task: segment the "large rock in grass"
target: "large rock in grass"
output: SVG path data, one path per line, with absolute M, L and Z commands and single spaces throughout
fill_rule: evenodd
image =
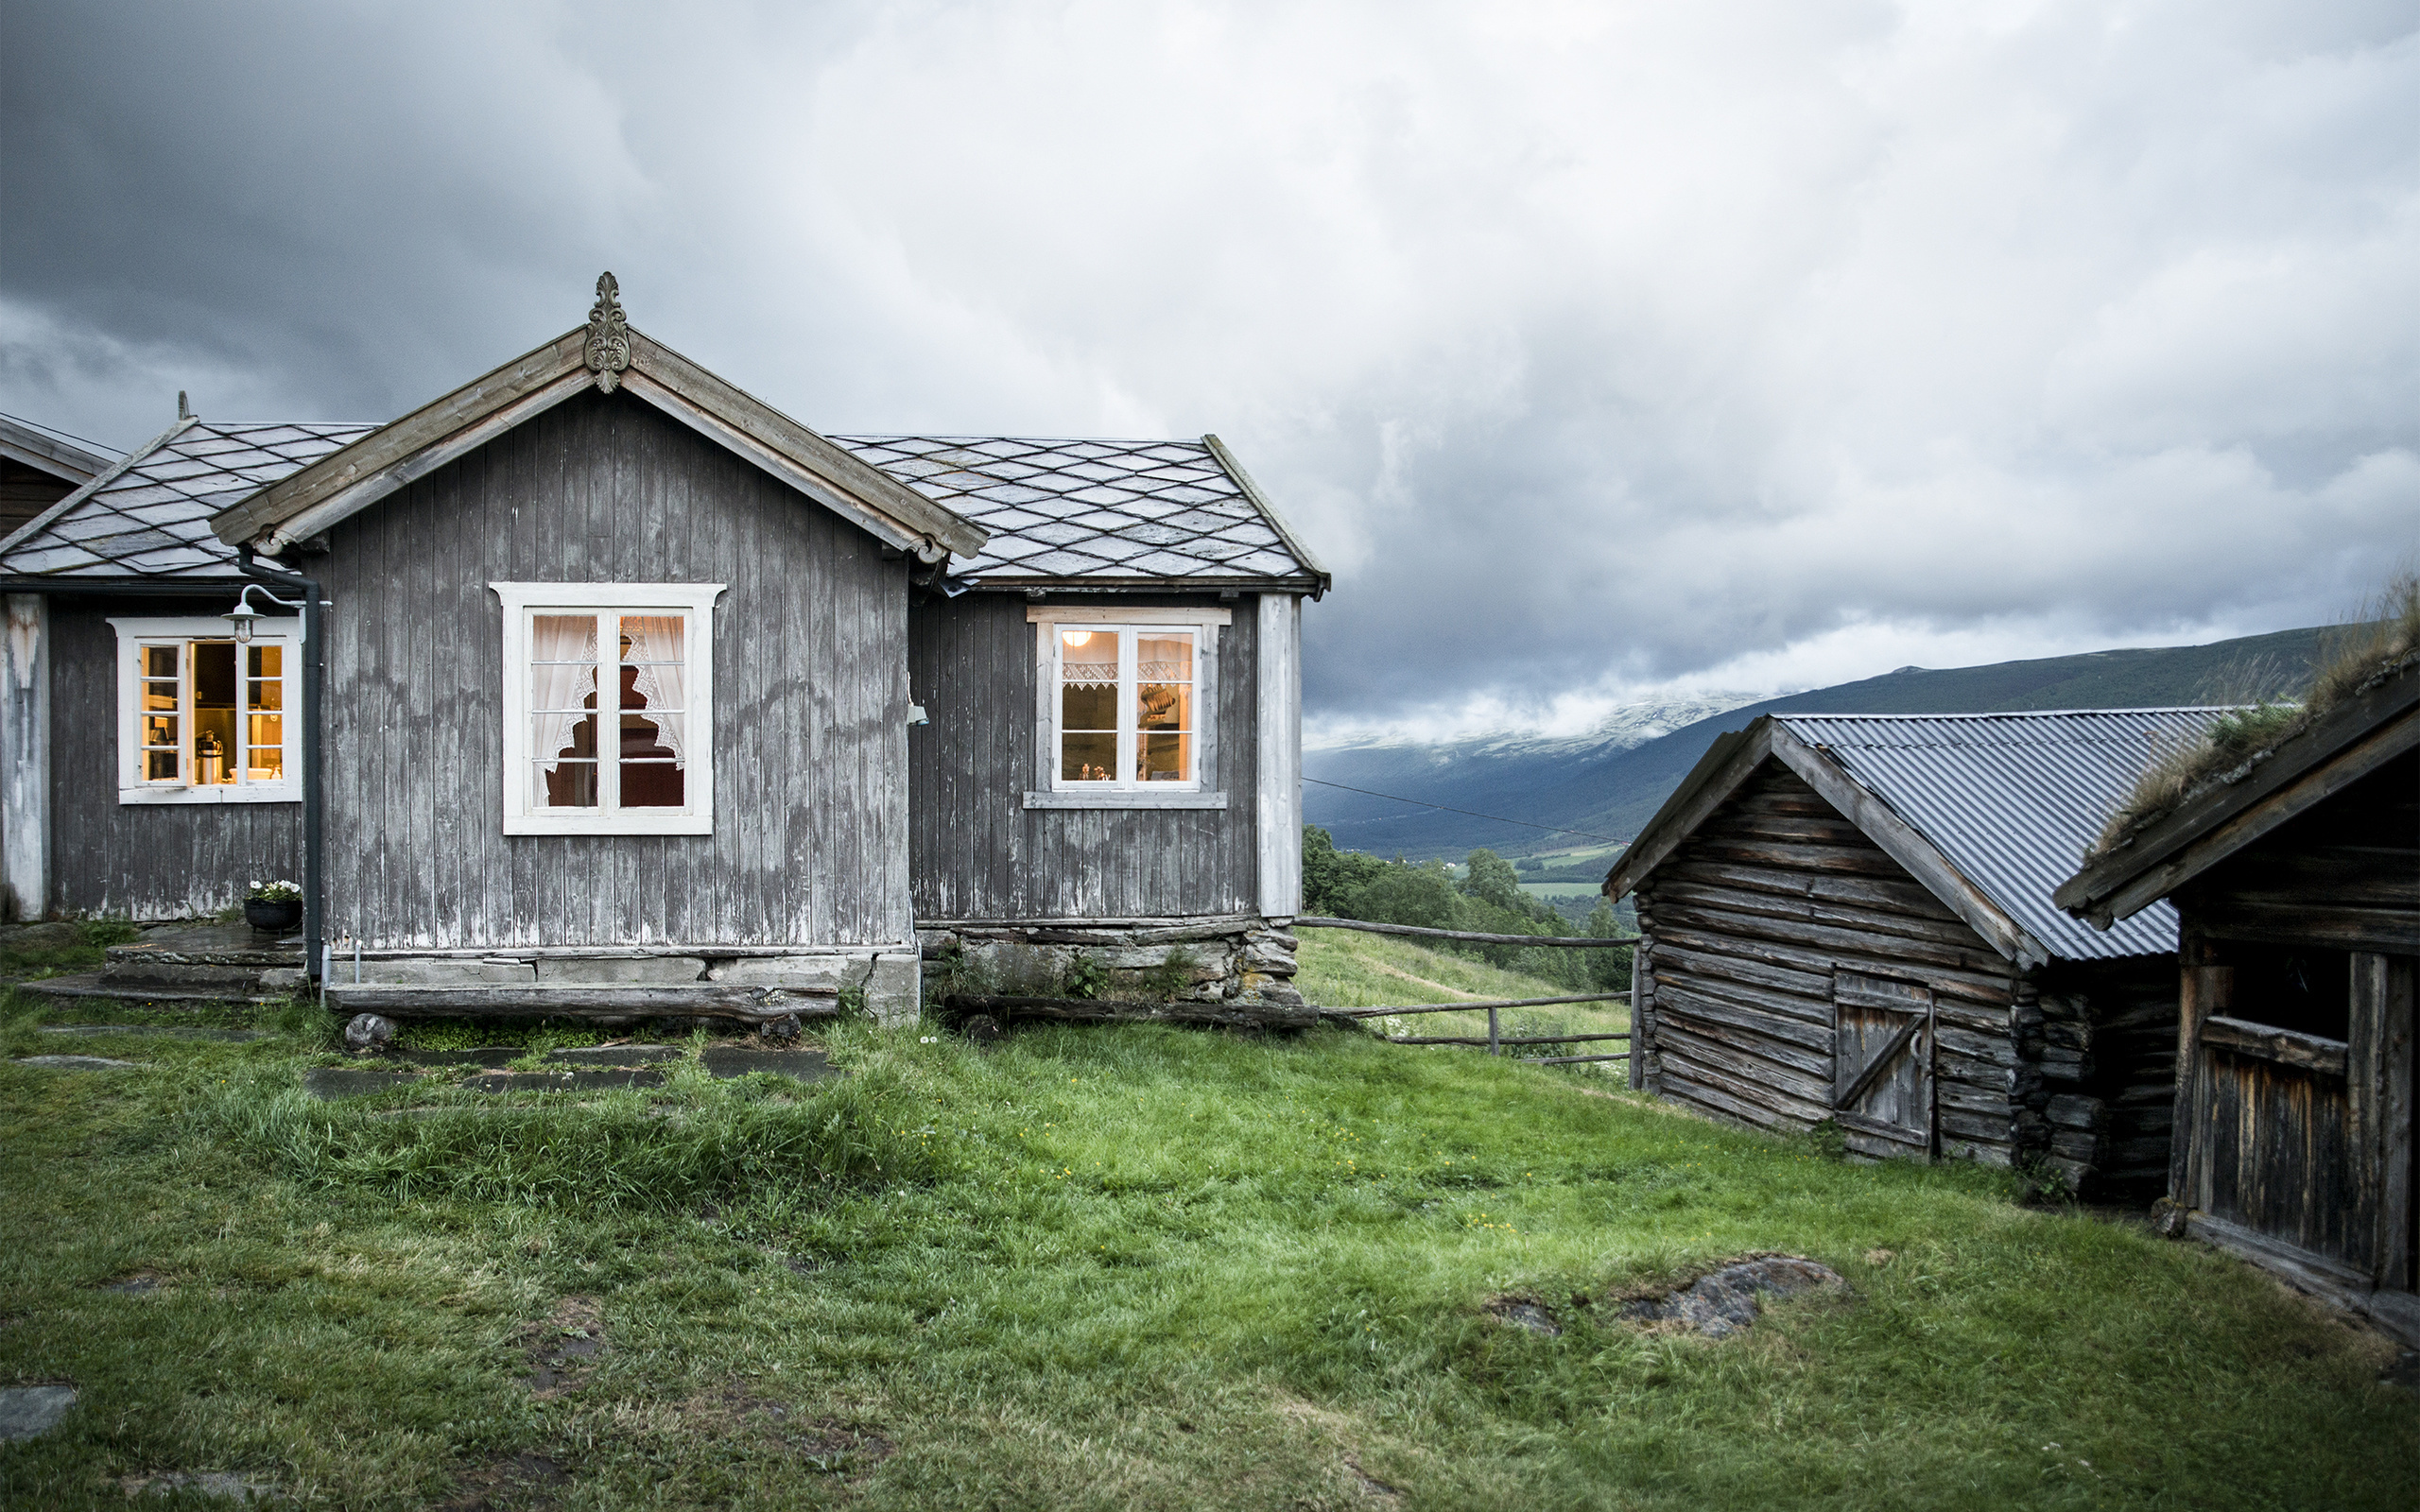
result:
M 1624 1305 L 1619 1315 L 1628 1322 L 1676 1322 L 1717 1340 L 1752 1326 L 1757 1318 L 1762 1296 L 1786 1297 L 1832 1288 L 1844 1295 L 1849 1291 L 1846 1280 L 1825 1265 L 1795 1256 L 1760 1256 L 1725 1265 L 1689 1285 L 1660 1297 L 1637 1298 Z

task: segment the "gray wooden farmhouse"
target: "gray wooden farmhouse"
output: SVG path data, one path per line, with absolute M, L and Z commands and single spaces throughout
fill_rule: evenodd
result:
M 2039 1158 L 2081 1189 L 2111 1195 L 2155 1195 L 2166 1170 L 2176 1012 L 2175 913 L 2156 904 L 2108 933 L 2085 927 L 2052 905 L 2051 892 L 2157 749 L 2197 738 L 2216 711 L 2153 710 L 1962 715 L 1768 716 L 1720 738 L 1611 869 L 1606 894 L 1636 893 L 1640 929 L 1634 1071 L 1643 1087 L 1726 1120 L 1789 1133 L 1834 1122 L 1853 1150 L 1870 1156 L 1959 1156 L 2004 1165 Z
M 819 435 L 629 326 L 609 274 L 587 323 L 389 424 L 227 423 L 186 417 L 0 541 L 12 632 L 0 743 L 9 899 L 16 912 L 186 918 L 225 908 L 254 877 L 307 877 L 310 968 L 339 953 L 328 1001 L 394 1012 L 710 1012 L 765 1019 L 859 993 L 887 1020 L 913 1013 L 925 952 L 1102 948 L 1126 966 L 1187 950 L 1194 995 L 1296 1005 L 1288 922 L 1299 908 L 1299 615 L 1330 579 L 1215 437 L 1156 442 Z
M 2058 889 L 2057 901 L 2101 930 L 2123 931 L 2151 909 L 2173 905 L 2183 927 L 2175 1138 L 2168 1187 L 2168 1221 L 2277 1271 L 2306 1289 L 2366 1314 L 2408 1344 L 2420 1347 L 2420 659 L 2408 654 L 2309 725 L 2135 831 Z

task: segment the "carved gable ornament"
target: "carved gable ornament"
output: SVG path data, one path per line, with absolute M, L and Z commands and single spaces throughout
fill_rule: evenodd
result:
M 598 387 L 609 394 L 618 387 L 618 374 L 630 366 L 631 349 L 627 318 L 618 301 L 618 284 L 610 270 L 601 274 L 596 284 L 597 298 L 590 313 L 584 352 L 585 365 L 598 374 Z

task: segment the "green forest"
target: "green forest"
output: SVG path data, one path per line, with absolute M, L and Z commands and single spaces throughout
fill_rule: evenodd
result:
M 1610 901 L 1599 899 L 1580 924 L 1522 890 L 1523 873 L 1510 861 L 1484 848 L 1470 851 L 1461 879 L 1438 858 L 1416 863 L 1338 849 L 1325 829 L 1305 825 L 1303 850 L 1303 906 L 1306 915 L 1493 934 L 1553 936 L 1579 934 L 1608 939 L 1628 936 Z M 1434 946 L 1580 990 L 1613 990 L 1630 986 L 1631 951 L 1485 945 Z

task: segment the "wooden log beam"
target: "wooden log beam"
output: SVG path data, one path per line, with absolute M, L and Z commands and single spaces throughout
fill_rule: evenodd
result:
M 2201 1042 L 2288 1066 L 2340 1077 L 2347 1074 L 2347 1042 L 2242 1020 L 2214 1015 L 2203 1021 Z
M 836 988 L 771 988 L 700 982 L 697 984 L 527 984 L 441 987 L 386 984 L 330 984 L 325 990 L 329 1007 L 342 1013 L 372 1011 L 401 1017 L 497 1016 L 513 1017 L 653 1014 L 724 1017 L 762 1022 L 786 1017 L 831 1017 L 840 1013 Z
M 1318 1010 L 1327 1017 L 1360 1020 L 1402 1015 L 1591 1003 L 1626 1000 L 1632 994 L 1627 990 L 1617 992 L 1513 1000 L 1484 1000 L 1460 1003 L 1356 1008 L 1329 1008 Z
M 1239 1027 L 1305 1028 L 1317 1023 L 1322 1013 L 1318 1007 L 1249 1003 L 1235 1000 L 1151 1002 L 1008 996 L 954 995 L 943 999 L 942 1006 L 960 1013 L 982 1013 L 1003 1018 L 1031 1018 L 1075 1022 L 1145 1022 L 1196 1023 Z
M 1503 1045 L 1539 1045 L 1607 1040 L 1628 1040 L 1631 1037 L 1627 1032 L 1558 1036 L 1518 1037 L 1499 1037 L 1495 1043 Z M 1491 1041 L 1481 1037 L 1387 1037 L 1387 1042 L 1395 1044 L 1425 1045 L 1434 1044 L 1478 1046 L 1487 1046 Z
M 1591 936 L 1537 936 L 1447 930 L 1321 917 L 1298 917 L 1292 921 L 1295 928 L 1333 928 L 1398 936 L 1438 938 L 1467 943 L 1516 946 L 1539 946 L 1564 948 L 1608 948 L 1636 945 L 1637 936 L 1616 938 Z

